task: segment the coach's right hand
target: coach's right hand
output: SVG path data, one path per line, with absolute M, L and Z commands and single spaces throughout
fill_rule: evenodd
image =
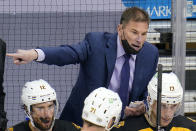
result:
M 13 58 L 13 62 L 17 65 L 24 64 L 26 64 L 32 61 L 37 59 L 38 55 L 36 51 L 33 49 L 28 50 L 24 50 L 18 49 L 16 53 L 8 53 L 5 55 L 12 57 Z

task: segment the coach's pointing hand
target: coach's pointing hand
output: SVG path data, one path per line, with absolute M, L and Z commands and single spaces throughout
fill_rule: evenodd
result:
M 16 53 L 8 53 L 5 55 L 12 57 L 13 58 L 13 62 L 17 65 L 24 64 L 26 64 L 32 61 L 37 59 L 38 55 L 36 51 L 33 49 L 28 50 L 24 50 L 19 49 Z

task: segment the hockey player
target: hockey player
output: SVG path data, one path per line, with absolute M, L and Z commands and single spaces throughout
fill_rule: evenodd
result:
M 23 105 L 25 112 L 27 116 L 30 120 L 22 122 L 8 129 L 8 131 L 77 131 L 77 129 L 73 126 L 71 122 L 68 122 L 60 120 L 55 119 L 56 116 L 58 112 L 58 103 L 56 93 L 54 89 L 45 81 L 41 79 L 40 80 L 36 80 L 31 82 L 27 82 L 23 88 L 21 98 L 24 105 Z
M 83 126 L 82 131 L 110 131 L 113 127 L 114 126 L 118 124 L 121 114 L 122 107 L 122 103 L 118 94 L 110 90 L 103 87 L 99 87 L 101 88 L 96 89 L 91 93 L 89 95 L 85 100 L 84 102 L 84 106 L 82 114 L 83 121 Z
M 186 117 L 180 115 L 176 115 L 181 105 L 181 103 L 183 99 L 183 90 L 181 85 L 177 77 L 174 73 L 163 73 L 162 76 L 162 93 L 161 98 L 162 96 L 161 103 L 161 114 L 160 121 L 161 131 L 196 131 L 196 121 Z M 119 127 L 114 129 L 114 131 L 152 131 L 156 130 L 156 122 L 157 102 L 157 74 L 155 74 L 153 78 L 151 80 L 148 85 L 148 95 L 147 99 L 149 108 L 148 108 L 146 113 L 144 115 L 133 117 L 129 117 L 125 120 L 123 124 L 119 125 Z

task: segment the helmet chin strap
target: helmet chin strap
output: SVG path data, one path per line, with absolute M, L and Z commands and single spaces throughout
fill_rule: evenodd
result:
M 152 127 L 156 127 L 156 124 L 157 123 L 152 122 L 151 118 L 152 119 L 151 117 L 152 113 L 152 107 L 151 107 L 155 101 L 150 98 L 150 96 L 148 96 L 147 99 L 148 108 L 145 114 L 144 114 L 146 119 L 148 122 Z M 154 117 L 155 121 L 156 122 L 156 118 L 155 119 Z
M 156 127 L 156 123 L 153 123 L 151 120 L 149 113 L 145 113 L 144 115 L 149 124 L 153 127 Z

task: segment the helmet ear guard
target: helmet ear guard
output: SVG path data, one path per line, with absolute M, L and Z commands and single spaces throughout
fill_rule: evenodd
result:
M 110 130 L 114 125 L 118 124 L 121 114 L 122 107 L 122 103 L 118 94 L 110 90 L 103 87 L 99 87 L 101 88 L 96 89 L 87 96 L 84 102 L 84 106 L 82 114 L 82 118 L 87 121 L 99 126 L 104 127 L 105 127 L 106 130 Z M 113 123 L 110 121 L 113 120 Z M 112 125 L 110 128 L 109 125 Z

